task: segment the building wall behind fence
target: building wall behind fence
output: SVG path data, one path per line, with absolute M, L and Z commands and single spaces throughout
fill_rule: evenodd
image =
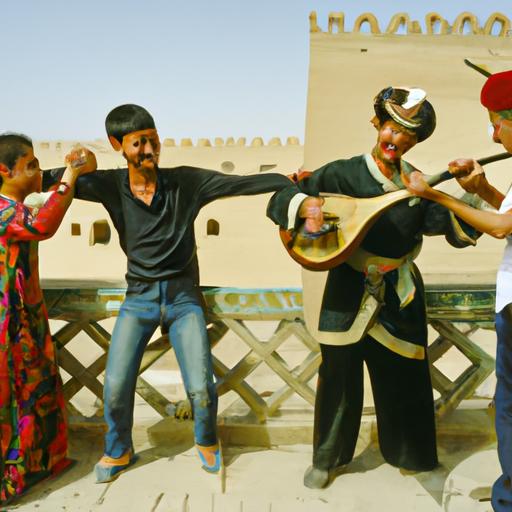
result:
M 499 13 L 486 20 L 479 20 L 470 13 L 463 13 L 455 20 L 445 20 L 434 13 L 429 14 L 426 21 L 431 33 L 404 13 L 397 15 L 387 25 L 370 13 L 361 15 L 352 30 L 344 26 L 343 13 L 332 13 L 328 20 L 319 20 L 311 13 L 310 63 L 305 146 L 305 167 L 312 170 L 329 161 L 370 151 L 376 141 L 376 131 L 369 122 L 373 114 L 373 98 L 383 88 L 390 85 L 409 85 L 424 88 L 437 113 L 437 129 L 431 137 L 411 150 L 405 158 L 426 173 L 433 174 L 445 169 L 449 161 L 457 157 L 483 157 L 504 151 L 501 145 L 494 144 L 487 133 L 488 122 L 486 110 L 479 104 L 479 92 L 486 78 L 463 64 L 466 58 L 495 72 L 512 69 L 512 40 L 509 19 Z M 476 247 L 461 251 L 453 249 L 440 237 L 427 239 L 418 263 L 429 279 L 447 279 L 481 281 L 493 281 L 504 243 L 485 236 Z M 490 180 L 505 192 L 512 181 L 512 160 L 489 165 L 486 170 Z M 455 182 L 442 186 L 448 191 L 460 190 Z M 361 32 L 365 26 L 370 26 L 369 34 Z

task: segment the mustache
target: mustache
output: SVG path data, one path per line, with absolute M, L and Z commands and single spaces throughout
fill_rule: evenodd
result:
M 157 156 L 156 154 L 151 153 L 149 154 L 143 154 L 139 155 L 138 160 L 139 164 L 142 164 L 145 160 L 149 160 L 150 161 L 156 160 Z
M 141 154 L 136 157 L 131 159 L 123 152 L 123 155 L 127 161 L 137 166 L 141 166 L 146 160 L 150 161 L 157 162 L 159 157 L 159 153 L 153 153 Z

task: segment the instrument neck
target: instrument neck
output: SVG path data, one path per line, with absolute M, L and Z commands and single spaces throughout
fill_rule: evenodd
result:
M 430 186 L 434 186 L 442 182 L 443 182 L 456 177 L 447 170 L 443 171 L 443 172 L 433 175 L 427 177 L 426 181 Z M 512 154 L 508 153 L 502 153 L 482 158 L 477 160 L 478 163 L 483 166 L 490 163 L 506 159 L 512 157 Z

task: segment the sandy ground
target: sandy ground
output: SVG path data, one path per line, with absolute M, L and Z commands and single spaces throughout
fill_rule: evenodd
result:
M 489 487 L 498 473 L 498 464 L 494 444 L 484 439 L 462 440 L 448 438 L 439 440 L 440 466 L 434 472 L 409 474 L 385 464 L 376 444 L 363 430 L 355 459 L 334 481 L 327 489 L 316 491 L 302 487 L 302 476 L 311 459 L 311 445 L 277 446 L 270 450 L 246 447 L 226 447 L 225 452 L 226 476 L 224 493 L 220 477 L 202 472 L 195 452 L 185 444 L 172 449 L 152 447 L 144 438 L 144 425 L 138 421 L 136 431 L 136 447 L 141 459 L 112 484 L 95 484 L 91 469 L 101 453 L 101 438 L 91 434 L 75 433 L 72 438 L 72 454 L 80 462 L 66 474 L 33 488 L 18 504 L 8 510 L 48 512 L 67 511 L 97 511 L 170 512 L 251 511 L 258 512 L 293 511 L 316 512 L 344 510 L 348 512 L 391 511 L 490 511 Z

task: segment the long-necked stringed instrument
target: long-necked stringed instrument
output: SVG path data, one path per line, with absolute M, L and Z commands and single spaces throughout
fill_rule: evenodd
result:
M 287 251 L 293 259 L 309 270 L 328 270 L 346 261 L 363 239 L 369 230 L 381 214 L 394 205 L 402 200 L 414 197 L 408 190 L 404 189 L 369 198 L 359 198 L 338 194 L 320 193 L 325 200 L 323 207 L 325 224 L 319 233 L 306 233 L 302 227 L 295 231 L 280 228 L 280 237 Z M 433 186 L 455 177 L 447 170 L 441 173 L 427 177 L 426 181 Z M 477 160 L 479 164 L 484 165 L 511 157 L 510 153 L 502 153 Z

